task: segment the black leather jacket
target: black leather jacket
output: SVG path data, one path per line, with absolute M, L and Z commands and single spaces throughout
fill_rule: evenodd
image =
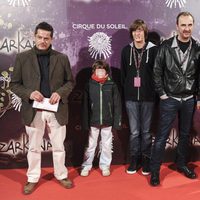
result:
M 154 71 L 154 80 L 156 93 L 157 91 L 160 97 L 165 94 L 168 96 L 171 96 L 181 98 L 187 97 L 192 95 L 196 95 L 200 96 L 199 83 L 200 56 L 200 47 L 199 43 L 192 38 L 192 46 L 187 65 L 186 72 L 185 70 L 184 74 L 180 66 L 176 51 L 172 44 L 175 37 L 173 37 L 163 42 L 159 49 L 155 60 Z

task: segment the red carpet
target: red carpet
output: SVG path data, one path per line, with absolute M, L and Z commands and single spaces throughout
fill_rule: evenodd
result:
M 26 181 L 26 169 L 20 169 L 0 170 L 0 199 L 3 200 L 72 200 L 169 200 L 200 200 L 200 162 L 196 162 L 192 164 L 195 171 L 198 175 L 198 179 L 192 180 L 188 179 L 174 170 L 169 168 L 170 164 L 168 163 L 163 165 L 161 171 L 161 186 L 153 188 L 149 184 L 149 176 L 143 176 L 140 171 L 138 173 L 131 175 L 124 173 L 127 166 L 121 165 L 116 165 L 112 166 L 112 173 L 110 177 L 102 177 L 99 169 L 94 169 L 88 177 L 80 177 L 76 168 L 69 168 L 69 176 L 73 181 L 75 185 L 73 189 L 66 189 L 60 186 L 52 174 L 53 170 L 52 168 L 42 168 L 42 176 L 36 190 L 30 195 L 23 195 L 22 191 L 24 184 Z

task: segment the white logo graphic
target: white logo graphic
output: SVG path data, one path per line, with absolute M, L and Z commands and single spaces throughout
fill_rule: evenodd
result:
M 180 8 L 184 7 L 186 3 L 186 0 L 165 0 L 165 2 L 167 6 L 167 7 L 172 8 L 174 6 L 176 8 L 178 4 L 179 8 Z
M 22 102 L 21 98 L 16 95 L 15 93 L 11 92 L 11 103 L 13 106 L 14 110 L 18 110 L 16 111 L 20 112 L 22 104 Z
M 13 7 L 18 6 L 23 6 L 24 7 L 29 5 L 29 2 L 32 0 L 7 0 L 10 6 L 11 4 Z
M 13 71 L 13 67 L 9 67 L 8 71 L 3 71 L 1 72 L 0 81 L 0 118 L 10 109 L 14 108 L 15 110 L 20 111 L 22 103 L 22 102 L 21 98 L 20 98 L 10 90 L 11 74 Z
M 105 60 L 107 58 L 111 55 L 111 37 L 102 32 L 96 32 L 90 37 L 88 37 L 89 45 L 89 50 L 91 57 L 97 59 L 97 58 L 102 59 L 103 56 Z

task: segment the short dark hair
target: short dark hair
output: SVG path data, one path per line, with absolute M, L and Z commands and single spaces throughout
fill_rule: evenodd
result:
M 109 64 L 104 60 L 97 60 L 93 63 L 92 68 L 92 72 L 93 74 L 95 70 L 99 68 L 105 69 L 108 75 L 110 71 Z
M 42 22 L 38 24 L 35 29 L 35 36 L 37 33 L 38 29 L 47 30 L 45 31 L 49 31 L 52 33 L 50 34 L 52 38 L 53 36 L 53 31 L 54 31 L 52 26 L 46 22 Z
M 178 26 L 179 18 L 182 16 L 191 16 L 193 20 L 193 24 L 194 22 L 194 16 L 189 12 L 181 12 L 177 15 L 176 19 L 176 23 Z
M 138 28 L 142 28 L 144 31 L 145 38 L 146 40 L 148 35 L 148 31 L 147 24 L 141 19 L 136 19 L 136 20 L 132 22 L 129 28 L 129 32 L 131 39 L 133 39 L 132 32 L 137 30 Z

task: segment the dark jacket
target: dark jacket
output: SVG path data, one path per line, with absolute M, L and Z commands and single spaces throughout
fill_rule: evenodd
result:
M 41 76 L 37 56 L 35 51 L 36 50 L 32 49 L 19 54 L 18 54 L 15 61 L 14 70 L 12 77 L 11 84 L 11 90 L 22 99 L 22 106 L 21 111 L 23 123 L 26 125 L 30 125 L 37 111 L 32 106 L 33 101 L 29 99 L 31 93 L 36 90 L 40 91 Z M 49 80 L 51 93 L 56 92 L 61 96 L 61 99 L 58 110 L 55 114 L 57 120 L 60 125 L 66 125 L 68 122 L 68 97 L 74 86 L 74 81 L 71 70 L 69 61 L 67 56 L 52 49 L 50 56 L 49 73 Z
M 94 80 L 90 79 L 88 83 L 86 84 L 84 94 L 83 101 L 82 122 L 82 128 L 86 130 L 87 130 L 92 126 L 96 127 L 103 126 L 111 126 L 115 129 L 120 129 L 121 125 L 121 98 L 116 84 L 109 78 L 103 85 L 99 83 Z
M 147 44 L 144 51 L 139 72 L 141 79 L 141 87 L 134 87 L 134 79 L 137 75 L 137 71 L 134 60 L 133 51 L 133 41 L 132 43 L 124 47 L 121 53 L 121 82 L 125 101 L 131 100 L 132 101 L 154 101 L 155 99 L 155 92 L 153 82 L 153 69 L 154 61 L 156 56 L 157 48 L 153 43 L 149 42 Z
M 199 79 L 200 59 L 200 48 L 199 43 L 192 38 L 192 48 L 189 57 L 186 70 L 183 74 L 175 49 L 172 45 L 175 37 L 173 37 L 163 42 L 157 54 L 154 67 L 154 74 L 155 90 L 158 92 L 159 96 L 165 95 L 181 98 L 187 97 L 195 94 L 199 94 Z

